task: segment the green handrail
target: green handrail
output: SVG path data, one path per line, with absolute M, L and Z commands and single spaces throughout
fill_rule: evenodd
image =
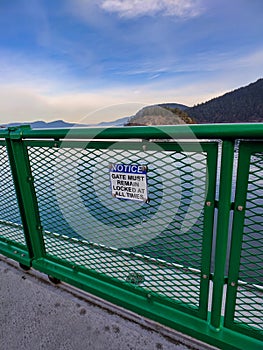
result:
M 99 128 L 82 128 L 58 129 L 30 129 L 30 127 L 16 128 L 12 128 L 12 138 L 21 138 L 25 139 L 32 138 L 41 138 L 45 139 L 49 138 L 54 139 L 61 139 L 66 137 L 72 139 L 76 138 L 95 139 L 127 139 L 131 138 L 144 139 L 193 139 L 193 137 L 199 139 L 226 139 L 230 140 L 239 139 L 263 139 L 263 123 L 257 123 L 253 124 L 194 124 L 170 126 L 142 126 Z

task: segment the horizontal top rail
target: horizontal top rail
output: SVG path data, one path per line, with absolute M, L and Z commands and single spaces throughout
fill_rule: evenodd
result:
M 9 134 L 9 130 L 7 129 L 0 129 L 0 138 L 4 138 L 8 137 Z
M 16 139 L 40 138 L 49 139 L 79 139 L 83 138 L 88 139 L 170 139 L 248 139 L 263 139 L 263 123 L 243 124 L 237 124 L 192 124 L 165 126 L 134 126 L 128 127 L 86 128 L 52 129 L 32 129 L 28 126 L 14 127 L 0 131 L 0 137 L 7 137 L 10 132 L 11 138 Z

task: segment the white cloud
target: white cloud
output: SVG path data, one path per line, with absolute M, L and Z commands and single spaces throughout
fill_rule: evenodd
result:
M 26 55 L 19 51 L 7 50 L 0 50 L 0 85 L 19 85 L 29 88 L 33 87 L 35 89 L 38 85 L 38 90 L 45 91 L 43 90 L 49 91 L 55 87 L 63 86 L 64 82 L 68 77 L 68 68 L 63 62 L 59 62 L 48 60 L 46 60 L 38 55 L 34 56 Z M 63 77 L 63 84 L 61 81 Z
M 207 83 L 200 84 L 197 82 L 191 85 L 188 84 L 171 87 L 171 85 L 166 87 L 151 84 L 147 85 L 131 86 L 121 86 L 110 89 L 106 88 L 95 91 L 88 91 L 81 93 L 64 93 L 48 95 L 36 88 L 31 88 L 20 85 L 4 85 L 0 86 L 0 125 L 11 122 L 26 122 L 40 120 L 50 121 L 60 119 L 71 122 L 89 124 L 98 123 L 102 121 L 109 121 L 135 114 L 138 110 L 147 105 L 165 102 L 175 102 L 190 105 L 212 98 L 211 90 L 215 93 L 216 88 L 209 90 Z
M 260 71 L 260 67 L 262 67 L 263 57 L 263 47 L 261 48 L 260 48 L 256 51 L 248 53 L 246 56 L 241 57 L 237 60 L 236 64 L 238 64 L 242 67 L 247 67 L 245 68 L 252 67 L 252 68 L 255 67 Z
M 48 95 L 36 88 L 31 88 L 20 85 L 2 85 L 0 88 L 0 124 L 11 122 L 28 122 L 34 120 L 43 120 L 48 121 L 60 119 L 72 122 L 89 124 L 113 120 L 123 117 L 132 115 L 144 106 L 151 104 L 163 102 L 172 101 L 183 103 L 190 103 L 191 97 L 185 98 L 185 91 L 183 91 L 183 96 L 180 92 L 181 87 L 166 90 L 161 92 L 158 88 L 154 89 L 149 85 L 143 85 L 131 87 L 123 86 L 109 89 L 107 88 L 94 91 L 88 91 L 81 93 L 73 92 Z
M 202 1 L 200 0 L 146 0 L 148 1 L 140 0 L 102 0 L 100 5 L 103 10 L 110 12 L 117 13 L 121 17 L 131 18 L 141 16 L 150 16 L 158 14 L 165 16 L 174 16 L 178 17 L 189 18 L 194 17 L 200 14 L 203 10 L 201 5 Z
M 142 78 L 136 83 L 113 83 L 109 80 L 105 80 L 104 84 L 98 84 L 96 88 L 87 82 L 85 86 L 78 84 L 78 78 L 67 75 L 67 69 L 62 65 L 39 61 L 27 61 L 21 56 L 15 57 L 1 51 L 0 60 L 0 124 L 18 121 L 22 122 L 41 119 L 47 121 L 59 119 L 79 123 L 95 123 L 112 120 L 133 114 L 144 105 L 166 102 L 175 102 L 185 104 L 190 106 L 197 103 L 203 102 L 238 87 L 246 85 L 262 77 L 262 66 L 263 52 L 262 48 L 242 56 L 237 54 L 205 55 L 196 56 L 195 65 L 191 61 L 179 62 L 175 65 L 168 61 L 166 65 L 146 63 L 138 70 L 128 70 L 125 74 L 148 74 L 148 79 Z M 187 75 L 183 74 L 177 76 L 178 71 L 192 73 Z
M 59 93 L 48 95 L 38 89 L 38 87 L 28 87 L 18 84 L 0 85 L 0 125 L 12 122 L 27 122 L 35 120 L 43 120 L 48 121 L 60 119 L 72 122 L 89 124 L 112 120 L 133 114 L 143 106 L 148 104 L 151 99 L 147 100 L 147 96 L 138 95 L 137 92 L 127 88 L 105 89 L 101 89 L 97 91 L 88 91 L 81 93 L 76 92 L 68 93 Z

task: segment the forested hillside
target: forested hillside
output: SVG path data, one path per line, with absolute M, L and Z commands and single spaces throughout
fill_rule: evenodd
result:
M 195 119 L 199 123 L 226 123 L 263 122 L 263 79 L 256 80 L 256 82 L 244 87 L 235 90 L 217 98 L 215 98 L 205 103 L 198 104 L 198 105 L 185 110 L 189 116 Z

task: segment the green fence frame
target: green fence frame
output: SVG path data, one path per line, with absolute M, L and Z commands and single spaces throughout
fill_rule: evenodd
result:
M 242 184 L 247 181 L 251 152 L 256 149 L 253 140 L 257 139 L 257 149 L 262 153 L 263 124 L 217 124 L 213 125 L 190 125 L 151 127 L 126 127 L 116 128 L 32 130 L 28 127 L 16 127 L 0 131 L 0 144 L 6 146 L 22 221 L 27 249 L 0 237 L 0 253 L 12 258 L 25 266 L 32 267 L 49 275 L 78 287 L 121 306 L 206 342 L 224 349 L 262 349 L 262 332 L 248 327 L 244 328 L 234 323 L 234 315 L 241 247 L 243 214 L 239 207 L 245 205 L 244 200 L 247 188 Z M 145 141 L 161 142 L 162 147 L 178 149 L 175 140 L 183 140 L 191 149 L 192 139 L 198 139 L 208 153 L 207 163 L 210 170 L 209 189 L 204 206 L 205 217 L 202 254 L 202 267 L 200 273 L 200 303 L 198 312 L 185 309 L 184 306 L 175 303 L 139 288 L 135 288 L 94 272 L 51 257 L 46 254 L 41 221 L 28 152 L 28 146 L 38 146 L 60 147 L 66 138 L 73 146 L 83 140 L 92 140 L 89 147 L 103 147 L 104 142 L 113 143 L 117 140 L 140 140 L 141 144 Z M 246 139 L 239 148 L 239 174 L 242 161 L 243 173 L 238 175 L 236 201 L 232 204 L 231 197 L 233 189 L 233 177 L 234 149 L 236 140 Z M 217 141 L 209 143 L 203 140 L 222 140 L 220 184 L 218 202 L 215 196 L 215 181 L 217 173 Z M 225 277 L 225 267 L 227 263 L 227 257 L 230 215 L 234 209 L 234 218 L 229 273 Z M 211 273 L 212 236 L 215 210 L 218 214 L 216 231 L 215 260 L 214 273 Z M 224 288 L 228 282 L 228 289 L 225 307 L 225 317 L 221 316 L 222 305 L 224 304 Z M 213 290 L 211 310 L 209 312 L 209 294 Z M 136 144 L 127 142 L 131 147 Z M 162 140 L 171 140 L 166 143 Z
M 248 309 L 247 313 L 248 313 L 247 317 L 244 316 L 244 322 L 235 322 L 235 313 L 237 305 L 237 300 L 238 288 L 245 288 L 249 291 L 258 293 L 258 299 L 261 298 L 261 302 L 258 306 L 262 311 L 263 305 L 263 286 L 256 285 L 251 283 L 242 282 L 242 276 L 240 276 L 240 268 L 242 252 L 244 249 L 242 245 L 243 239 L 244 223 L 246 214 L 248 186 L 250 172 L 251 156 L 255 153 L 263 153 L 263 143 L 255 141 L 251 142 L 245 141 L 240 141 L 239 150 L 240 153 L 237 170 L 237 183 L 234 206 L 234 212 L 231 247 L 226 300 L 225 326 L 229 328 L 245 334 L 251 335 L 252 333 L 255 338 L 262 339 L 263 331 L 263 320 L 261 314 L 261 325 L 256 324 L 261 327 L 261 331 L 252 328 L 254 327 L 246 325 L 246 321 L 253 320 L 254 315 L 250 313 Z M 256 240 L 253 242 L 256 244 L 260 243 L 260 239 Z M 254 308 L 254 313 L 261 312 Z M 255 195 L 255 200 L 260 199 Z M 253 302 L 252 298 L 249 302 Z M 261 193 L 261 198 L 262 196 L 263 190 Z
M 32 255 L 30 252 L 30 241 L 28 238 L 27 242 L 24 236 L 25 244 L 23 244 L 17 240 L 8 238 L 4 235 L 0 235 L 0 252 L 8 257 L 13 259 L 26 266 L 30 266 L 32 257 Z M 13 155 L 11 148 L 8 132 L 0 131 L 0 137 L 4 139 L 0 141 L 0 147 L 5 148 L 8 158 L 10 166 L 10 176 L 12 173 L 14 189 L 12 188 L 16 193 L 17 199 L 17 203 L 15 203 L 19 209 L 21 217 L 22 224 L 17 224 L 7 223 L 12 229 L 18 228 L 25 233 L 25 220 L 24 222 L 25 217 L 23 214 L 23 207 L 22 207 L 20 191 L 17 185 L 17 176 L 13 172 L 15 165 Z M 0 165 L 3 167 L 3 164 Z

